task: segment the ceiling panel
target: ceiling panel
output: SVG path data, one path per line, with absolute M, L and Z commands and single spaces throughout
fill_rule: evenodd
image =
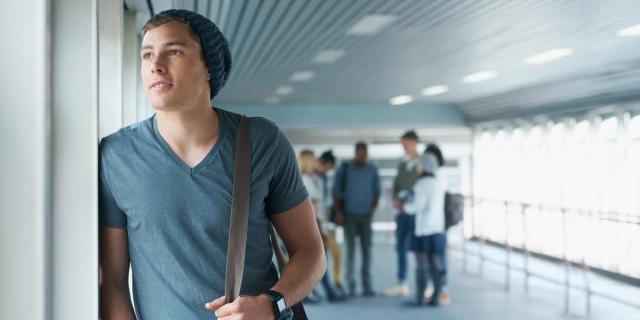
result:
M 391 97 L 403 94 L 414 95 L 415 103 L 456 105 L 470 120 L 487 119 L 508 113 L 515 114 L 573 101 L 606 96 L 614 100 L 618 97 L 629 97 L 640 89 L 640 37 L 617 37 L 616 33 L 619 29 L 640 23 L 640 0 L 601 1 L 545 0 L 537 1 L 487 0 L 225 0 L 204 1 L 185 0 L 170 2 L 174 7 L 194 9 L 212 18 L 221 28 L 230 41 L 233 58 L 233 69 L 228 83 L 217 99 L 219 104 L 264 103 L 269 96 L 270 103 L 386 103 Z M 347 30 L 362 18 L 372 14 L 391 15 L 397 17 L 388 27 L 374 35 L 348 35 Z M 522 62 L 530 55 L 554 48 L 570 48 L 574 53 L 570 56 L 547 64 L 531 65 Z M 498 78 L 474 84 L 461 83 L 462 76 L 481 70 L 496 70 Z M 312 61 L 319 52 L 331 49 L 345 51 L 344 56 L 333 64 L 319 64 Z M 449 93 L 425 98 L 420 93 L 423 88 L 439 84 L 449 86 Z M 291 82 L 292 73 L 311 70 L 313 77 L 307 82 Z M 277 95 L 277 88 L 284 85 L 292 87 L 293 93 Z

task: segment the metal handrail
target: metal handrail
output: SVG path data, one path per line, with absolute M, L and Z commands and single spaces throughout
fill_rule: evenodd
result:
M 631 224 L 640 226 L 640 216 L 609 211 L 605 211 L 537 205 L 515 201 L 509 201 L 480 198 L 467 195 L 465 199 L 465 206 L 470 210 L 465 210 L 465 218 L 471 219 L 471 228 L 470 233 L 471 237 L 479 240 L 480 244 L 477 253 L 468 251 L 464 223 L 461 223 L 463 263 L 463 273 L 469 273 L 467 265 L 468 261 L 467 256 L 479 256 L 478 274 L 482 274 L 484 261 L 505 266 L 505 290 L 511 290 L 511 271 L 519 271 L 524 273 L 524 285 L 525 291 L 529 290 L 529 279 L 533 277 L 550 283 L 559 285 L 564 287 L 564 315 L 569 314 L 570 302 L 570 290 L 579 290 L 585 292 L 585 312 L 588 317 L 591 313 L 591 298 L 597 296 L 615 302 L 640 309 L 640 304 L 615 297 L 602 292 L 596 292 L 591 288 L 590 275 L 590 268 L 584 257 L 578 262 L 583 273 L 584 279 L 584 286 L 575 285 L 571 281 L 571 262 L 568 256 L 567 221 L 567 215 L 574 214 L 591 217 L 603 221 Z M 561 259 L 564 266 L 564 274 L 563 279 L 559 280 L 529 270 L 529 261 L 531 253 L 538 253 L 529 249 L 528 245 L 527 220 L 528 208 L 534 208 L 540 211 L 556 211 L 561 212 L 562 216 L 563 253 Z M 505 208 L 504 212 L 505 242 L 498 242 L 505 247 L 505 261 L 500 261 L 489 258 L 484 255 L 483 247 L 488 239 L 478 233 L 475 224 L 477 204 L 487 202 L 502 204 Z M 509 216 L 515 213 L 508 209 L 512 207 L 520 207 L 518 214 L 522 215 L 522 224 L 523 232 L 522 247 L 516 247 L 524 253 L 524 266 L 520 267 L 511 265 L 511 254 L 514 247 L 509 241 Z M 627 219 L 619 219 L 623 216 Z

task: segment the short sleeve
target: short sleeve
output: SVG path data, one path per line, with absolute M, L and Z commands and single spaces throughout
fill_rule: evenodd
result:
M 117 205 L 109 187 L 105 177 L 107 176 L 105 169 L 104 162 L 101 155 L 99 158 L 99 200 L 98 198 L 99 206 L 99 220 L 101 225 L 116 228 L 126 228 L 127 224 L 127 220 L 126 216 Z
M 288 140 L 280 130 L 278 129 L 274 143 L 275 149 L 271 161 L 274 174 L 273 175 L 269 185 L 269 193 L 265 201 L 267 212 L 274 214 L 285 212 L 295 207 L 307 199 L 308 193 L 304 185 L 298 168 L 296 156 L 292 146 Z

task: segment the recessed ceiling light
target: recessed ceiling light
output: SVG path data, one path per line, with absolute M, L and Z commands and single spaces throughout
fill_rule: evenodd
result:
M 473 83 L 485 81 L 496 77 L 497 76 L 497 72 L 490 70 L 483 70 L 485 71 L 481 71 L 464 76 L 462 80 L 465 83 Z
M 290 81 L 297 82 L 301 82 L 308 81 L 314 77 L 315 73 L 312 71 L 298 71 L 300 72 L 296 72 L 291 76 Z
M 525 59 L 525 63 L 530 64 L 541 64 L 549 62 L 568 56 L 572 54 L 572 49 L 566 48 L 557 48 L 559 49 L 554 49 L 546 51 L 536 54 L 530 56 Z
M 618 36 L 640 36 L 640 24 L 638 24 L 619 30 L 617 33 Z
M 428 96 L 432 96 L 442 94 L 448 91 L 448 86 L 444 85 L 435 85 L 437 86 L 433 86 L 423 89 L 422 91 L 422 95 Z
M 360 20 L 351 27 L 347 32 L 348 35 L 373 35 L 379 32 L 397 19 L 397 16 L 389 15 L 367 15 Z
M 280 102 L 281 101 L 279 97 L 273 96 L 268 96 L 270 97 L 266 97 L 264 101 L 268 104 L 276 104 Z
M 401 105 L 409 103 L 413 101 L 413 97 L 409 95 L 399 95 L 401 96 L 397 96 L 390 99 L 389 102 L 392 105 Z
M 337 62 L 336 61 L 339 59 L 345 54 L 345 50 L 339 49 L 330 49 L 326 50 L 320 51 L 312 61 L 314 63 L 324 63 L 324 64 Z
M 293 88 L 292 86 L 288 86 L 284 85 L 279 87 L 275 90 L 276 95 L 277 94 L 280 95 L 288 95 L 292 93 L 293 92 Z

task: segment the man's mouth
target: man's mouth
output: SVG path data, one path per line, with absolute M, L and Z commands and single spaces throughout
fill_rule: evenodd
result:
M 169 88 L 173 86 L 173 84 L 167 81 L 154 81 L 149 87 L 150 90 L 160 90 Z

